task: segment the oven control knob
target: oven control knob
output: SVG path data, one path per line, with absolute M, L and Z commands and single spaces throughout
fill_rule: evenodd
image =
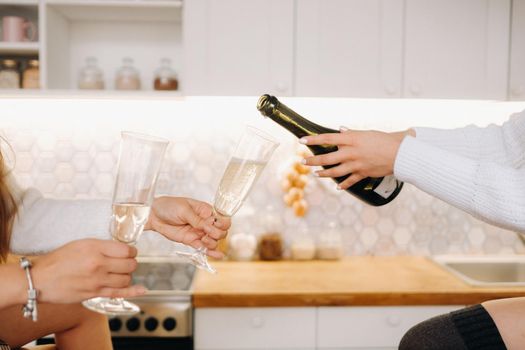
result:
M 131 318 L 126 321 L 126 328 L 130 331 L 132 332 L 137 331 L 140 327 L 140 321 L 138 318 L 134 317 Z
M 145 320 L 145 324 L 144 325 L 147 330 L 151 332 L 155 330 L 158 326 L 158 322 L 159 323 L 157 319 L 153 317 L 150 317 Z
M 169 318 L 164 319 L 163 324 L 164 329 L 168 331 L 171 331 L 175 329 L 177 325 L 175 318 L 171 317 L 167 317 Z
M 115 332 L 119 331 L 122 327 L 122 321 L 118 318 L 113 318 L 109 320 L 109 326 L 111 331 Z

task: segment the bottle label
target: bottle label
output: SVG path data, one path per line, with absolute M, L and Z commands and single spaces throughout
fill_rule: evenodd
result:
M 380 184 L 374 189 L 374 193 L 375 192 L 385 199 L 390 197 L 391 194 L 396 190 L 397 186 L 397 179 L 392 175 L 384 177 Z

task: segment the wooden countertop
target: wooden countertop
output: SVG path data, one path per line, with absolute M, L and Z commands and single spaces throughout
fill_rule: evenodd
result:
M 495 288 L 473 287 L 446 271 L 428 258 L 413 256 L 380 257 L 350 257 L 338 262 L 317 261 L 301 262 L 288 261 L 274 262 L 213 262 L 218 271 L 216 276 L 199 270 L 196 275 L 193 287 L 193 303 L 195 307 L 230 307 L 325 306 L 352 306 L 441 305 L 469 305 L 492 299 L 521 296 L 525 296 L 525 287 Z

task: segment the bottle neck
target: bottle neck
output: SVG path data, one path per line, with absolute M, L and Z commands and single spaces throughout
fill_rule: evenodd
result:
M 263 95 L 259 100 L 257 108 L 264 116 L 268 117 L 291 132 L 298 138 L 325 133 L 336 133 L 337 131 L 332 129 L 326 128 L 310 121 L 278 101 L 278 99 L 273 96 Z

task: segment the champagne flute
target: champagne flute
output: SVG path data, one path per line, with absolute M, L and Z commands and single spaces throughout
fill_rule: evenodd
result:
M 271 156 L 279 144 L 272 137 L 261 131 L 251 126 L 247 126 L 239 141 L 235 150 L 225 170 L 215 195 L 213 210 L 213 214 L 216 219 L 219 217 L 231 217 L 239 210 L 247 196 L 268 162 Z M 198 267 L 213 273 L 217 272 L 209 263 L 206 254 L 208 250 L 204 247 L 196 250 L 189 255 L 190 260 Z
M 114 189 L 112 205 L 112 214 L 110 222 L 110 231 L 113 239 L 133 246 L 138 240 L 148 219 L 154 196 L 156 182 L 162 161 L 168 144 L 167 140 L 151 136 L 129 132 L 122 132 L 117 174 Z M 140 307 L 122 298 L 114 298 L 96 297 L 83 302 L 84 306 L 93 311 L 109 315 L 130 315 L 140 312 Z

